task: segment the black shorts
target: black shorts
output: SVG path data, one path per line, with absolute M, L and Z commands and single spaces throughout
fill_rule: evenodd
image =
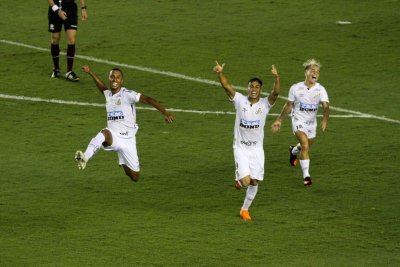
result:
M 74 1 L 70 3 L 63 3 L 62 9 L 67 15 L 67 19 L 63 20 L 59 17 L 57 12 L 54 12 L 49 6 L 48 13 L 48 31 L 51 32 L 61 32 L 62 26 L 63 24 L 64 26 L 64 30 L 73 29 L 77 30 L 78 28 L 78 24 L 77 5 Z

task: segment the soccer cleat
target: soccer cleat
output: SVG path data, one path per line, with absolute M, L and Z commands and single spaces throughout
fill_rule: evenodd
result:
M 65 79 L 70 81 L 77 82 L 81 79 L 72 71 L 70 71 L 65 74 Z
M 53 71 L 51 75 L 51 78 L 60 78 L 61 75 L 59 70 L 57 69 L 53 69 Z
M 297 164 L 297 156 L 292 154 L 292 149 L 293 151 L 294 146 L 290 146 L 289 149 L 290 158 L 289 163 L 290 161 L 291 166 L 296 166 Z
M 81 170 L 85 169 L 86 165 L 86 160 L 84 159 L 84 155 L 82 151 L 78 150 L 77 152 L 76 150 L 75 157 L 75 161 L 76 161 L 78 165 L 78 169 Z
M 312 185 L 312 182 L 311 177 L 305 177 L 303 182 L 304 184 L 304 186 L 308 186 Z
M 241 183 L 239 182 L 241 181 L 235 181 L 234 187 L 238 190 L 240 190 L 242 187 Z
M 252 219 L 250 216 L 249 211 L 247 210 L 241 210 L 240 212 L 240 216 L 243 220 L 247 221 L 251 221 Z

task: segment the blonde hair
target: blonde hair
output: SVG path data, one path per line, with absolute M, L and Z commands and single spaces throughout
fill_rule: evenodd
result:
M 304 66 L 305 70 L 309 69 L 312 66 L 316 66 L 320 68 L 323 66 L 315 59 L 308 59 L 307 61 L 303 63 L 303 68 Z

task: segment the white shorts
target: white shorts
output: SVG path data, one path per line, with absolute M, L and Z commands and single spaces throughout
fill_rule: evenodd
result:
M 301 121 L 297 119 L 293 118 L 292 119 L 292 130 L 294 134 L 298 131 L 304 132 L 307 135 L 308 139 L 312 139 L 316 137 L 316 135 L 317 125 L 316 120 L 312 121 Z
M 234 155 L 236 170 L 235 172 L 236 180 L 239 180 L 245 177 L 250 175 L 250 179 L 255 179 L 261 181 L 263 180 L 264 172 L 264 165 L 265 157 L 264 152 L 262 148 L 252 149 L 234 148 Z
M 120 137 L 119 133 L 107 128 L 111 133 L 113 138 L 113 142 L 111 146 L 103 147 L 104 150 L 111 151 L 116 151 L 118 155 L 119 165 L 126 165 L 134 171 L 139 172 L 140 168 L 136 145 L 136 136 L 129 138 L 124 138 Z

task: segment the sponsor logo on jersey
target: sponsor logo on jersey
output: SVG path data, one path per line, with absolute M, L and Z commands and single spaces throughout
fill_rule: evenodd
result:
M 299 107 L 300 111 L 310 111 L 314 112 L 318 110 L 318 108 L 319 104 L 309 104 L 300 102 L 300 106 Z
M 255 129 L 260 127 L 260 120 L 254 120 L 250 121 L 242 119 L 240 121 L 240 127 L 248 129 Z
M 250 141 L 245 141 L 241 140 L 240 143 L 244 145 L 249 146 L 256 145 L 257 143 L 257 141 L 252 141 L 248 140 Z
M 124 119 L 124 115 L 122 111 L 113 111 L 111 112 L 107 112 L 107 120 L 110 121 L 118 120 L 122 120 Z

